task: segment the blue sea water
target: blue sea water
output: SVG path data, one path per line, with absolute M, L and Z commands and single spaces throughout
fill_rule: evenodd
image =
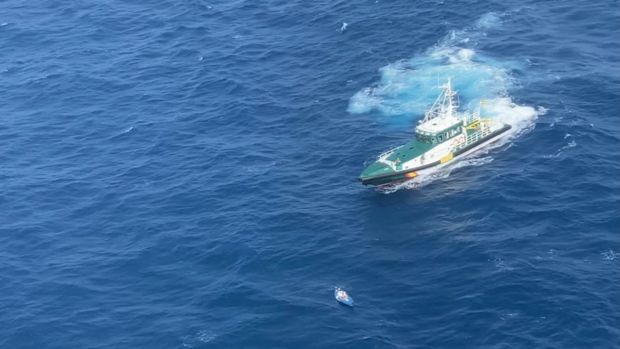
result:
M 620 348 L 620 310 L 619 265 L 620 142 L 619 1 L 544 1 L 264 0 L 110 1 L 8 0 L 0 2 L 0 189 L 0 348 L 276 348 Z M 466 108 L 487 100 L 483 113 L 515 124 L 514 131 L 499 147 L 489 149 L 423 181 L 382 189 L 361 186 L 355 177 L 383 151 L 407 142 L 417 121 L 436 94 L 436 86 L 450 76 Z M 334 287 L 343 287 L 356 301 L 352 309 L 334 301 Z

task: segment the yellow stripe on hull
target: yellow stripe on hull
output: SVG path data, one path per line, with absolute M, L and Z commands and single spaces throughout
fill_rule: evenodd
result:
M 453 159 L 453 153 L 451 153 L 445 156 L 440 159 L 440 163 L 444 163 L 449 161 Z

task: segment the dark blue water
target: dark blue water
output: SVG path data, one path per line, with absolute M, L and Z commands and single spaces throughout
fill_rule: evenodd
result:
M 618 1 L 337 1 L 264 0 L 200 1 L 26 1 L 0 1 L 0 196 L 0 348 L 466 348 L 618 348 L 620 337 L 619 242 L 620 99 Z M 515 131 L 504 143 L 421 182 L 380 190 L 362 186 L 355 177 L 383 151 L 407 142 L 437 84 L 451 76 L 465 107 L 488 99 L 487 114 L 514 123 Z M 357 302 L 354 308 L 340 306 L 333 298 L 333 287 L 344 287 Z

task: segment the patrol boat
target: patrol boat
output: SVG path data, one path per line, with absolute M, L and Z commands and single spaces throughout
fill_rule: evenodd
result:
M 358 179 L 365 185 L 384 185 L 415 178 L 431 171 L 436 168 L 448 165 L 483 147 L 500 139 L 500 135 L 511 129 L 511 125 L 488 118 L 480 118 L 480 105 L 485 104 L 482 101 L 476 110 L 472 114 L 468 111 L 462 113 L 456 112 L 459 106 L 454 100 L 457 93 L 452 90 L 450 78 L 447 83 L 439 87 L 441 91 L 437 99 L 429 110 L 425 113 L 425 117 L 415 129 L 415 138 L 408 143 L 404 145 L 381 154 L 377 160 L 365 169 Z

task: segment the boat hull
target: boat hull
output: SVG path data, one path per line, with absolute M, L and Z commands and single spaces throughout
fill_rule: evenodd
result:
M 479 149 L 500 139 L 500 136 L 512 128 L 507 123 L 504 127 L 469 145 L 452 153 L 452 159 L 448 162 L 443 162 L 439 160 L 415 168 L 411 168 L 404 171 L 397 171 L 376 176 L 360 177 L 358 179 L 362 184 L 367 185 L 379 186 L 392 184 L 412 179 L 419 176 L 421 171 L 433 168 L 441 167 L 450 163 L 453 163 L 474 152 Z
M 348 299 L 344 299 L 339 297 L 338 295 L 338 291 L 341 289 L 336 288 L 334 291 L 334 296 L 338 302 L 345 305 L 350 306 L 352 307 L 354 302 L 352 298 L 349 295 Z

